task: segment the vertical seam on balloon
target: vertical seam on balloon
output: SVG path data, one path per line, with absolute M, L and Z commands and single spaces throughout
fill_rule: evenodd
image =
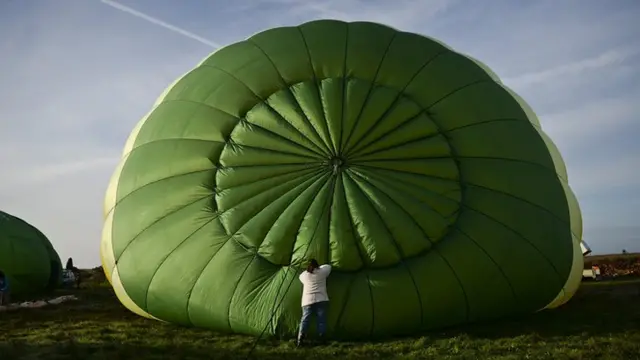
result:
M 205 265 L 200 273 L 196 279 L 188 296 L 187 303 L 187 310 L 189 318 L 190 318 L 189 311 L 189 307 L 190 299 L 194 289 L 201 278 L 205 271 L 209 266 L 215 257 L 219 252 L 228 242 L 231 239 L 237 234 L 235 232 L 234 234 L 230 234 L 217 251 L 213 254 Z M 236 244 L 244 249 L 247 249 L 241 244 L 237 242 L 236 243 Z M 256 251 L 253 256 L 257 255 Z M 218 219 L 219 217 L 220 213 L 219 215 L 218 213 Z M 254 216 L 252 218 L 256 216 L 254 214 Z
M 519 308 L 521 305 L 520 300 L 515 291 L 511 282 L 502 268 L 496 261 L 488 252 L 484 247 L 483 247 L 474 239 L 464 231 L 457 224 L 458 220 L 453 225 L 454 228 L 469 239 L 473 243 L 484 253 L 495 266 L 507 283 L 508 285 L 516 305 Z
M 372 209 L 379 218 L 380 222 L 385 228 L 388 231 L 389 237 L 395 248 L 399 258 L 400 258 L 401 263 L 404 255 L 401 249 L 396 242 L 395 239 L 389 229 L 384 222 L 381 215 L 377 210 L 374 204 L 363 190 L 354 177 L 350 176 L 351 179 L 355 185 L 356 190 L 360 192 L 360 193 L 370 204 Z
M 286 270 L 282 271 L 285 274 L 282 276 L 282 280 L 275 295 L 273 303 L 271 307 L 271 312 L 272 316 L 275 316 L 277 310 L 276 305 L 277 307 L 277 300 L 281 290 L 286 280 L 289 275 L 289 269 L 292 267 L 289 265 Z M 280 323 L 271 323 L 272 328 L 271 329 L 272 333 L 275 333 Z M 280 272 L 284 269 L 280 266 L 276 273 Z M 294 272 L 292 281 L 295 281 L 296 273 Z M 287 296 L 286 292 L 283 296 L 283 299 Z M 264 326 L 269 327 L 269 321 L 267 321 L 267 325 Z M 279 321 L 282 319 L 278 319 Z
M 396 38 L 398 32 L 395 30 L 379 62 L 375 73 L 368 90 L 367 94 L 359 111 L 358 115 L 355 120 L 344 143 L 344 150 L 341 143 L 340 153 L 344 152 L 347 153 L 348 145 L 354 132 L 357 127 L 363 112 L 367 105 L 370 100 L 371 93 L 376 84 L 376 81 L 385 59 L 388 54 L 392 44 Z
M 364 197 L 368 200 L 375 212 L 379 219 L 381 224 L 384 226 L 393 242 L 400 257 L 400 262 L 404 267 L 406 269 L 409 276 L 416 292 L 417 298 L 420 305 L 420 329 L 424 323 L 424 315 L 422 305 L 422 299 L 420 294 L 414 277 L 409 267 L 405 261 L 405 255 L 401 247 L 397 243 L 395 238 L 385 222 L 382 215 L 378 211 L 371 199 L 357 181 L 353 179 L 356 185 Z M 390 200 L 403 210 L 401 206 L 386 194 L 384 195 L 390 199 Z M 411 216 L 407 213 L 417 227 L 420 228 L 415 222 Z M 363 177 L 362 180 L 372 185 Z M 355 174 L 356 176 L 361 177 L 356 172 Z
M 294 239 L 290 253 L 289 262 L 287 269 L 282 281 L 277 290 L 271 312 L 275 314 L 277 302 L 277 299 L 280 294 L 280 292 L 288 275 L 289 268 L 293 268 L 293 255 L 295 250 L 295 246 L 297 241 L 297 235 L 295 240 Z M 314 195 L 310 203 L 305 211 L 305 215 L 308 213 L 314 201 L 320 193 L 324 186 L 321 185 Z M 298 230 L 304 221 L 304 216 L 300 223 L 298 228 Z M 308 247 L 310 244 L 313 240 L 313 237 L 309 242 Z M 293 280 L 295 281 L 295 277 Z M 283 297 L 287 295 L 285 294 Z
M 360 233 L 356 231 L 356 227 L 353 221 L 353 215 L 351 209 L 348 205 L 349 201 L 346 197 L 346 187 L 344 184 L 344 178 L 343 180 L 343 186 L 345 189 L 344 193 L 345 195 L 345 202 L 349 216 L 348 216 L 352 231 L 354 235 L 354 240 L 356 243 L 356 248 L 357 248 L 362 261 L 363 267 L 360 271 L 363 272 L 366 278 L 366 282 L 369 289 L 371 305 L 371 327 L 369 333 L 370 338 L 373 334 L 374 330 L 375 310 L 375 306 L 373 298 L 373 294 L 370 281 L 368 267 L 366 266 L 367 262 L 360 249 L 361 241 L 358 241 L 357 237 L 360 237 Z M 350 178 L 352 177 L 348 176 Z M 353 181 L 353 179 L 350 180 Z
M 367 285 L 369 290 L 371 305 L 371 326 L 369 334 L 370 339 L 373 336 L 375 328 L 375 305 L 373 293 L 371 285 L 371 280 L 369 274 L 369 269 L 365 269 L 364 271 L 366 278 Z
M 190 309 L 189 305 L 191 296 L 198 282 L 201 278 L 205 271 L 209 266 L 221 248 L 225 246 L 227 242 L 237 234 L 234 232 L 234 234 L 229 235 L 227 239 L 220 247 L 211 257 L 202 270 L 199 275 L 196 279 L 189 293 L 187 301 L 187 313 L 190 320 Z M 244 248 L 241 243 L 235 242 L 240 246 Z M 258 214 L 256 214 L 248 220 L 250 220 Z M 257 250 L 254 254 L 254 256 L 257 256 Z M 219 218 L 220 213 L 217 217 Z
M 278 307 L 281 305 L 285 298 L 285 297 L 296 278 L 294 277 L 290 282 L 285 291 L 285 295 L 282 299 L 278 305 Z M 267 328 L 269 324 L 273 319 L 275 315 L 275 309 L 274 311 L 270 317 L 270 319 L 260 336 L 262 336 L 262 335 Z M 311 235 L 315 236 L 315 233 L 319 227 L 321 221 L 321 217 L 316 224 L 316 227 Z M 306 248 L 304 253 L 302 257 L 306 257 L 306 252 L 309 250 L 311 242 L 310 242 Z M 330 203 L 327 198 L 326 200 L 325 198 L 325 204 L 323 204 L 323 209 L 326 205 L 330 205 Z M 329 181 L 335 181 L 334 177 Z
M 243 271 L 238 279 L 236 283 L 233 291 L 229 299 L 229 301 L 227 307 L 227 319 L 228 327 L 232 332 L 233 330 L 230 319 L 231 313 L 231 307 L 234 301 L 235 296 L 240 284 L 242 281 L 248 269 L 252 264 L 255 260 L 259 253 L 255 252 L 251 258 Z
M 370 129 L 369 127 L 368 134 L 372 131 L 388 116 L 392 109 L 396 106 L 399 99 L 405 97 L 404 92 L 413 82 L 422 71 L 430 64 L 434 61 L 440 56 L 446 53 L 450 52 L 450 50 L 446 49 L 445 50 L 437 52 L 434 56 L 428 59 L 414 74 L 406 84 L 398 93 L 394 100 L 380 117 L 376 121 Z M 353 152 L 358 150 L 358 146 L 361 142 L 366 136 L 366 134 L 357 140 L 351 148 L 349 154 L 350 156 Z M 364 145 L 364 147 L 368 146 L 383 137 L 388 135 L 390 131 L 382 136 Z M 417 115 L 409 119 L 408 121 L 413 120 L 425 112 L 422 108 Z M 415 101 L 411 101 L 415 104 L 418 105 Z
M 428 251 L 436 244 L 422 228 L 409 213 L 405 211 L 401 204 L 394 200 L 392 196 L 385 191 L 380 189 L 380 191 L 401 209 L 414 223 L 421 231 L 431 245 L 431 246 L 422 251 Z M 366 179 L 366 177 L 356 170 L 352 170 L 356 175 L 376 189 L 378 189 L 378 187 L 370 181 Z M 436 214 L 443 218 L 446 222 L 447 219 L 440 213 L 433 208 L 427 203 L 420 200 L 416 198 L 417 201 L 422 204 L 427 205 L 428 208 Z M 398 188 L 392 185 L 392 188 L 399 192 L 403 192 Z M 377 180 L 382 183 L 384 183 L 387 181 L 381 180 Z M 426 192 L 432 192 L 428 189 L 424 189 Z M 448 201 L 454 201 L 450 199 L 446 198 Z
M 317 130 L 308 118 L 290 87 L 287 83 L 272 59 L 269 56 L 259 45 L 249 38 L 248 40 L 245 40 L 253 45 L 261 51 L 265 57 L 272 65 L 279 77 L 283 85 L 285 86 L 283 90 L 287 91 L 291 96 L 295 102 L 297 108 L 301 111 L 303 120 L 306 120 L 311 129 L 314 131 L 321 143 L 327 147 L 323 150 L 327 150 L 330 154 L 330 145 L 325 143 Z
M 327 130 L 327 135 L 329 139 L 329 144 L 331 151 L 332 149 L 331 156 L 338 156 L 337 149 L 335 145 L 335 140 L 331 131 L 329 128 L 329 123 L 327 119 L 329 113 L 328 108 L 328 102 L 323 90 L 325 88 L 322 81 L 315 80 L 318 97 L 322 108 L 324 124 Z
M 451 154 L 451 158 L 456 165 L 460 190 L 460 198 L 459 205 L 464 206 L 466 197 L 466 185 L 463 178 L 457 152 L 454 146 L 451 143 L 447 133 L 443 135 L 448 145 Z M 469 322 L 471 311 L 469 298 L 465 288 L 458 274 L 453 267 L 441 252 L 439 251 L 438 246 L 433 247 L 436 251 L 451 269 L 457 279 L 464 294 L 466 307 L 466 314 L 465 319 Z M 443 133 L 442 127 L 436 119 L 431 116 L 429 116 L 439 133 Z M 459 220 L 459 215 L 460 207 L 457 211 L 458 214 L 453 225 L 455 225 Z M 430 106 L 426 108 L 422 110 L 429 115 Z M 443 97 L 444 98 L 458 90 L 454 90 L 453 92 Z M 435 102 L 437 103 L 441 100 L 441 99 Z
M 340 128 L 339 141 L 337 144 L 337 152 L 342 155 L 342 145 L 344 128 L 346 116 L 345 117 L 346 105 L 348 99 L 347 92 L 348 83 L 347 72 L 348 49 L 349 43 L 349 28 L 348 24 L 345 24 L 345 38 L 344 55 L 342 77 L 342 99 L 341 109 Z
M 554 263 L 548 258 L 546 254 L 539 249 L 534 243 L 517 231 L 504 223 L 485 213 L 484 212 L 464 204 L 463 207 L 476 212 L 484 216 L 507 229 L 529 244 L 533 248 L 547 261 L 556 274 L 560 283 L 564 282 L 561 277 L 559 272 Z
M 188 322 L 195 325 L 190 315 L 190 300 L 192 296 L 194 290 L 198 282 L 206 269 L 211 263 L 216 256 L 221 250 L 225 246 L 226 246 L 228 242 L 234 235 L 229 235 L 225 241 L 221 242 L 221 244 L 215 252 L 211 256 L 207 263 L 202 268 L 195 280 L 192 287 L 187 293 L 186 309 Z
M 327 232 L 326 251 L 327 261 L 330 265 L 332 262 L 331 239 L 331 226 L 333 218 L 333 213 L 332 211 L 336 184 L 334 180 L 328 200 L 329 201 L 329 205 L 327 209 L 328 213 L 327 226 Z
M 335 333 L 337 334 L 340 328 L 340 324 L 343 316 L 345 312 L 346 307 L 349 301 L 353 286 L 352 286 L 356 279 L 357 279 L 358 274 L 357 272 L 355 273 L 351 273 L 347 275 L 352 277 L 351 278 L 347 287 L 346 290 L 345 298 L 342 304 L 341 303 L 340 311 L 336 320 L 335 325 Z
M 459 156 L 458 158 L 457 150 L 449 137 L 449 132 L 444 132 L 443 134 L 447 140 L 452 156 L 452 158 L 456 163 L 458 170 L 459 181 L 461 186 L 461 198 L 460 202 L 461 208 L 469 208 L 466 203 L 467 188 L 468 184 L 465 182 Z M 462 87 L 454 90 L 432 104 L 425 108 L 425 111 L 429 111 L 434 106 L 448 97 L 465 88 L 482 83 L 494 83 L 489 75 L 485 73 L 489 78 L 489 80 L 486 79 L 473 82 Z M 534 246 L 543 256 L 548 261 L 559 277 L 558 272 L 553 263 L 538 249 Z M 442 127 L 438 120 L 432 117 L 431 116 L 433 122 L 442 133 Z M 458 216 L 453 226 L 458 228 L 457 224 L 459 220 Z M 528 242 L 533 246 L 531 242 L 523 238 L 524 240 Z M 501 222 L 497 222 L 499 223 L 506 227 L 506 225 Z M 469 312 L 467 315 L 467 321 L 469 318 Z
M 345 204 L 347 211 L 351 229 L 352 231 L 354 244 L 356 248 L 361 261 L 362 267 L 359 269 L 366 268 L 370 260 L 369 256 L 363 253 L 364 247 L 360 234 L 357 230 L 353 219 L 353 215 L 351 209 L 349 205 L 350 202 L 347 194 L 346 177 L 343 175 L 341 178 L 342 182 Z
M 436 244 L 424 230 L 418 225 L 421 231 L 428 241 L 435 245 L 432 247 L 422 252 L 423 254 L 430 251 L 434 251 L 445 263 L 450 270 L 453 276 L 455 277 L 461 291 L 462 291 L 465 302 L 465 317 L 468 321 L 469 309 L 469 303 L 468 296 L 461 280 L 458 275 L 455 271 L 453 267 L 440 251 L 437 248 Z M 446 220 L 443 215 L 433 209 L 434 212 L 442 217 Z M 425 204 L 429 207 L 431 206 L 419 200 L 417 200 L 421 203 Z M 415 222 L 415 221 L 410 215 L 409 217 Z M 441 195 L 436 193 L 437 195 Z M 422 308 L 422 302 L 421 305 Z
M 334 192 L 333 194 L 331 207 L 336 206 L 334 207 L 339 208 L 340 204 L 336 201 L 337 196 L 338 197 L 342 198 L 340 194 L 340 188 L 344 194 L 344 189 L 340 187 L 344 186 L 343 185 L 342 180 L 342 172 L 338 172 L 336 176 L 336 180 L 334 184 Z M 339 254 L 344 254 L 345 241 L 341 241 L 338 239 L 336 239 L 336 243 L 339 247 L 340 251 Z M 329 232 L 331 229 L 331 223 L 330 225 Z
M 336 179 L 336 188 L 340 181 L 339 187 L 340 185 L 339 192 L 337 187 L 336 189 L 337 193 L 337 196 L 346 201 L 347 197 L 345 188 L 344 187 L 344 181 L 343 176 L 344 176 L 342 172 L 338 172 Z M 353 235 L 353 244 L 355 245 L 358 256 L 360 258 L 360 262 L 365 263 L 360 254 L 360 249 L 358 248 L 358 244 L 356 244 L 355 234 L 352 226 L 351 231 Z M 345 252 L 344 249 L 347 241 L 339 241 L 340 247 L 340 253 L 342 256 Z M 340 204 L 336 203 L 336 208 L 340 208 Z M 349 206 L 346 204 L 345 202 L 345 206 Z M 349 211 L 347 208 L 347 212 Z
M 204 228 L 214 221 L 218 219 L 218 215 L 216 215 L 209 220 L 208 220 L 203 224 L 193 231 L 186 237 L 172 250 L 165 256 L 162 259 L 152 274 L 150 278 L 149 283 L 145 291 L 144 304 L 143 310 L 149 313 L 148 304 L 148 300 L 149 288 L 150 288 L 155 276 L 162 266 L 174 252 L 184 244 L 190 239 L 197 233 Z
M 293 255 L 295 250 L 295 246 L 297 241 L 297 235 L 293 242 L 293 247 L 290 253 L 291 253 L 289 260 L 289 264 L 286 271 L 287 272 L 278 288 L 272 308 L 272 314 L 275 314 L 276 311 L 277 299 L 283 286 L 288 274 L 289 269 L 293 268 Z M 314 195 L 312 200 L 305 211 L 305 215 L 307 214 L 313 205 L 313 203 L 324 187 L 325 186 L 320 186 Z M 309 242 L 308 247 L 310 247 L 314 236 L 315 238 L 315 230 L 313 236 Z M 304 216 L 298 227 L 299 229 L 304 221 Z M 295 282 L 295 277 L 291 280 Z M 286 295 L 286 292 L 283 296 L 283 299 Z
M 362 268 L 357 272 L 355 276 L 357 277 L 357 273 L 364 272 L 365 274 L 367 285 L 371 294 L 371 287 L 368 275 L 366 266 L 367 262 L 361 251 L 360 247 L 360 243 L 357 238 L 360 234 L 356 231 L 354 222 L 353 222 L 351 210 L 348 205 L 348 201 L 346 191 L 346 187 L 344 183 L 344 176 L 342 180 L 342 185 L 345 190 L 343 191 L 345 198 L 345 205 L 347 210 L 348 218 L 353 236 L 354 242 L 362 263 Z M 373 332 L 373 309 L 374 305 L 373 300 L 371 295 L 372 321 L 370 332 L 370 336 Z M 346 309 L 348 299 L 345 299 L 344 308 Z
M 469 322 L 470 311 L 470 307 L 469 298 L 465 288 L 464 287 L 463 283 L 458 274 L 448 260 L 442 253 L 438 248 L 437 244 L 432 249 L 444 262 L 448 266 L 451 271 L 452 275 L 454 276 L 457 281 L 461 291 L 462 291 L 465 302 L 465 322 Z
M 311 69 L 312 79 L 318 95 L 318 99 L 321 105 L 323 113 L 323 124 L 328 136 L 329 144 L 327 144 L 329 151 L 333 156 L 337 156 L 338 153 L 333 140 L 334 140 L 328 126 L 327 116 L 327 112 L 325 108 L 324 103 L 322 96 L 321 86 L 321 82 L 319 83 L 315 70 L 308 45 L 304 34 L 299 26 L 296 26 L 296 28 L 300 34 L 308 57 L 309 63 Z
M 304 216 L 306 216 L 310 210 L 313 205 L 314 201 L 317 197 L 322 191 L 326 184 L 326 181 L 324 184 L 320 185 L 318 189 L 313 196 L 311 201 L 307 207 L 304 214 L 305 214 L 302 219 L 298 225 L 298 230 L 304 221 Z M 296 238 L 294 239 L 290 253 L 289 260 L 289 266 L 293 266 L 293 256 L 295 251 L 297 240 L 297 235 L 299 234 L 296 234 Z M 319 183 L 326 174 L 319 176 L 319 178 L 313 183 Z M 309 242 L 310 244 L 313 240 L 313 237 Z M 313 186 L 313 184 L 309 186 L 309 187 Z
M 268 98 L 264 99 L 259 96 L 245 83 L 236 77 L 232 74 L 225 70 L 213 65 L 201 65 L 201 67 L 205 67 L 215 69 L 227 75 L 250 91 L 258 101 L 258 103 L 263 104 L 280 117 L 281 119 L 290 124 L 282 114 L 281 114 L 274 108 L 268 103 Z M 209 107 L 220 111 L 235 118 L 239 121 L 246 120 L 246 113 L 243 118 L 239 118 L 236 116 L 220 109 L 209 105 L 197 102 L 193 102 L 195 103 Z M 273 134 L 287 141 L 304 147 L 302 144 L 298 144 L 291 140 L 283 137 L 277 134 L 272 132 L 267 129 L 255 124 L 249 122 L 249 123 Z M 301 135 L 321 150 L 320 146 L 314 143 L 314 141 L 305 135 L 301 132 L 296 127 L 291 124 L 292 128 L 294 128 Z M 313 149 L 306 149 L 315 152 Z M 189 101 L 187 100 L 179 100 L 182 101 Z M 321 155 L 321 152 L 316 154 Z M 303 114 L 305 112 L 301 110 Z

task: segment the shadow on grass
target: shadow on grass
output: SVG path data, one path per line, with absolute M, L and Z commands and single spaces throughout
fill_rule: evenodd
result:
M 536 313 L 495 321 L 488 321 L 451 328 L 435 332 L 428 332 L 422 335 L 432 338 L 448 338 L 463 335 L 477 338 L 492 339 L 532 335 L 540 339 L 573 336 L 595 336 L 623 334 L 630 330 L 637 330 L 640 323 L 640 280 L 627 283 L 610 283 L 606 284 L 592 283 L 583 284 L 578 293 L 566 304 L 556 309 L 547 310 Z

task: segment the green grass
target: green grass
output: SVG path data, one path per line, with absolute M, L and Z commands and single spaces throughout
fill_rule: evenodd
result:
M 572 301 L 560 309 L 542 312 L 522 318 L 492 322 L 428 333 L 411 338 L 372 343 L 331 343 L 297 350 L 291 341 L 261 340 L 252 358 L 263 359 L 534 359 L 640 359 L 640 281 L 585 282 L 580 291 Z M 121 306 L 108 286 L 93 283 L 85 289 L 61 291 L 57 295 L 73 293 L 81 300 L 37 309 L 26 309 L 0 314 L 0 360 L 25 359 L 87 359 L 244 359 L 255 338 L 236 335 L 221 335 L 205 330 L 179 327 L 138 317 Z

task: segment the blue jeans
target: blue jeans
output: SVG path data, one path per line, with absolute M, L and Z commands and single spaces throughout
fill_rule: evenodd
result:
M 328 305 L 328 301 L 324 301 L 305 306 L 302 307 L 302 316 L 300 324 L 299 332 L 299 336 L 307 333 L 309 327 L 312 314 L 315 313 L 317 322 L 317 331 L 320 336 L 324 335 L 326 328 L 326 312 Z

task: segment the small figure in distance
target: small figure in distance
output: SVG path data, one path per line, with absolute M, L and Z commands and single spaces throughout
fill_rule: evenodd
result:
M 10 303 L 10 286 L 8 278 L 2 270 L 0 270 L 0 306 L 8 306 Z
M 306 336 L 312 314 L 316 315 L 318 335 L 322 341 L 324 339 L 326 328 L 326 315 L 329 299 L 326 287 L 326 278 L 330 275 L 332 268 L 330 264 L 319 265 L 316 259 L 311 259 L 305 271 L 300 274 L 299 279 L 303 285 L 302 300 L 302 315 L 296 345 L 301 346 Z
M 71 278 L 71 274 L 73 275 L 72 280 L 75 283 L 76 289 L 80 289 L 81 277 L 81 273 L 79 269 L 73 265 L 73 260 L 70 256 L 67 261 L 65 268 L 65 272 L 66 272 L 68 278 Z

